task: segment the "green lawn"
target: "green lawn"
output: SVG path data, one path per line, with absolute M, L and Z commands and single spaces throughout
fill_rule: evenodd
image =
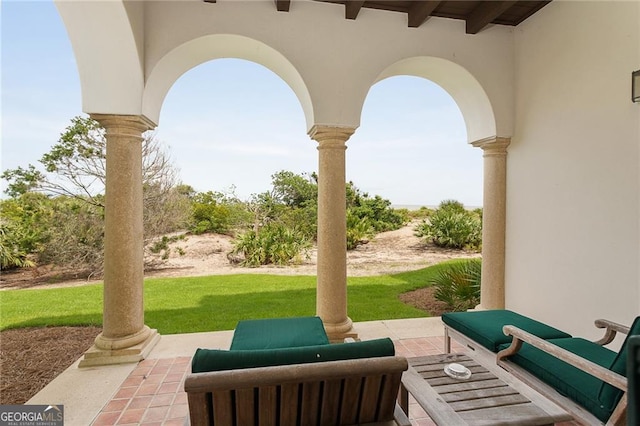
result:
M 156 329 L 162 334 L 170 334 L 233 329 L 240 319 L 315 315 L 316 276 L 255 275 L 254 274 L 198 277 L 151 279 L 145 280 L 145 324 Z M 80 325 L 100 325 L 102 321 L 102 284 L 88 286 L 37 290 L 13 290 L 0 292 L 0 329 L 35 326 Z M 424 317 L 427 313 L 402 303 L 398 297 L 401 293 L 426 286 L 435 272 L 442 267 L 443 263 L 415 271 L 386 276 L 354 277 L 348 279 L 348 314 L 353 321 L 362 321 L 403 318 Z

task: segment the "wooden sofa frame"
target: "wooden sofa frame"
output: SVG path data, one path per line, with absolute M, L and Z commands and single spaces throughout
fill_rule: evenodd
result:
M 444 347 L 445 353 L 450 353 L 451 345 L 450 341 L 452 337 L 469 349 L 475 352 L 474 356 L 481 362 L 496 362 L 499 366 L 508 371 L 515 377 L 522 381 L 569 412 L 577 422 L 587 425 L 602 425 L 601 421 L 577 403 L 559 393 L 552 387 L 519 366 L 509 361 L 508 357 L 518 352 L 524 342 L 528 343 L 539 349 L 544 351 L 622 390 L 624 393 L 616 408 L 606 424 L 608 426 L 626 426 L 627 392 L 628 387 L 626 377 L 622 376 L 522 330 L 514 326 L 508 325 L 502 328 L 504 333 L 513 337 L 510 347 L 496 354 L 458 331 L 444 324 Z M 605 319 L 599 319 L 595 321 L 596 328 L 604 329 L 605 335 L 594 343 L 602 346 L 611 343 L 619 332 L 626 335 L 631 328 Z
M 394 356 L 243 369 L 188 374 L 184 387 L 187 392 L 191 425 L 347 425 L 362 424 L 411 426 L 409 420 L 397 402 L 402 374 L 409 367 L 406 358 Z
M 623 391 L 623 396 L 605 425 L 620 426 L 626 425 L 627 397 L 627 378 L 570 352 L 549 342 L 513 326 L 508 325 L 503 328 L 505 335 L 514 336 L 511 345 L 496 355 L 497 364 L 547 397 L 555 402 L 574 416 L 576 420 L 587 425 L 602 424 L 602 422 L 578 404 L 557 392 L 554 388 L 543 382 L 524 369 L 511 362 L 507 358 L 517 353 L 525 342 L 581 370 Z M 605 335 L 594 344 L 605 345 L 612 342 L 618 332 L 625 334 L 629 334 L 629 327 L 606 320 L 600 319 L 595 321 L 596 327 L 605 329 Z

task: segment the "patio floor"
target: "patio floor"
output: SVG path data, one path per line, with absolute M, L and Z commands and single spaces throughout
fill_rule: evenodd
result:
M 191 356 L 198 347 L 226 349 L 230 344 L 234 331 L 200 333 L 162 336 L 160 343 L 154 348 L 147 359 L 137 364 L 122 365 L 77 369 L 77 362 L 30 400 L 27 404 L 64 404 L 65 426 L 83 425 L 103 426 L 110 425 L 183 425 L 188 414 L 187 396 L 183 389 L 183 381 L 190 368 Z M 409 357 L 442 353 L 444 344 L 441 318 L 420 318 L 418 319 L 378 321 L 358 323 L 354 325 L 362 340 L 389 337 L 394 341 L 398 355 Z M 435 425 L 418 404 L 412 403 L 409 410 L 412 424 L 418 426 Z M 465 348 L 452 341 L 452 351 L 463 352 Z

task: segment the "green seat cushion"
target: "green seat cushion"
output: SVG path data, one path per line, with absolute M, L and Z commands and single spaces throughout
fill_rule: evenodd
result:
M 192 360 L 192 373 L 249 368 L 331 361 L 365 358 L 391 356 L 395 355 L 395 349 L 392 341 L 388 338 L 346 343 L 285 348 L 252 350 L 228 350 L 197 349 Z
M 247 320 L 239 321 L 235 330 L 230 348 L 232 350 L 271 349 L 329 344 L 329 340 L 325 331 L 322 321 L 319 317 L 295 317 L 293 318 L 282 318 Z
M 617 355 L 608 368 L 614 372 L 626 377 L 627 375 L 627 366 L 628 342 L 630 337 L 640 335 L 640 317 L 636 317 L 631 326 L 630 330 Z M 622 395 L 622 391 L 619 389 L 607 383 L 603 382 L 601 387 L 599 396 L 602 403 L 613 410 L 619 401 Z
M 442 315 L 442 321 L 448 326 L 464 335 L 493 352 L 497 352 L 500 345 L 511 342 L 512 337 L 504 335 L 503 330 L 504 325 L 513 325 L 523 330 L 543 339 L 568 338 L 572 336 L 562 331 L 509 310 L 488 310 L 484 311 L 478 311 L 446 313 Z
M 599 419 L 605 423 L 612 413 L 612 408 L 602 403 L 599 398 L 599 393 L 603 382 L 599 379 L 556 358 L 524 342 L 520 351 L 509 359 L 554 388 L 562 394 L 579 404 Z M 547 341 L 606 368 L 610 366 L 616 356 L 615 352 L 582 338 L 565 338 L 561 339 L 552 339 Z M 500 345 L 500 350 L 507 348 L 509 344 Z

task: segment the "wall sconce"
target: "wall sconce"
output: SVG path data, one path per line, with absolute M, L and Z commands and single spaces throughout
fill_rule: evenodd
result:
M 640 103 L 640 70 L 639 70 L 632 72 L 632 101 L 635 103 Z

